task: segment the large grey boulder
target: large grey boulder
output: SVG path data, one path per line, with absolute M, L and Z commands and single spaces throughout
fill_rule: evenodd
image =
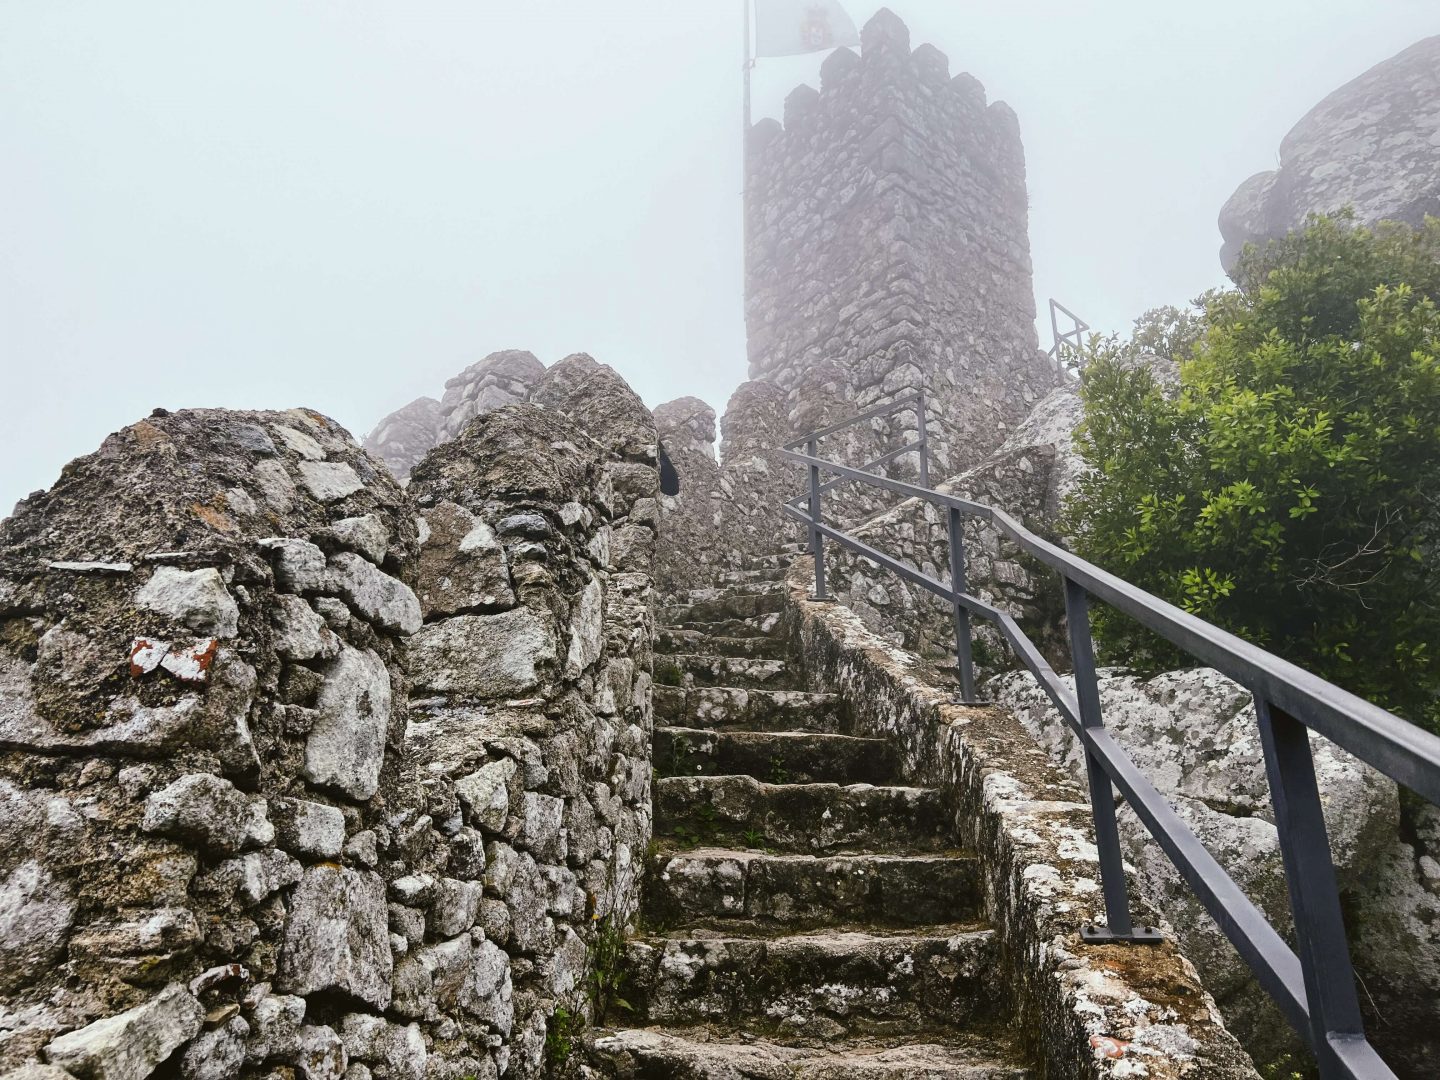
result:
M 1440 214 L 1440 39 L 1440 34 L 1423 40 L 1345 84 L 1309 111 L 1281 142 L 1279 169 L 1250 176 L 1220 211 L 1219 224 L 1224 240 L 1220 259 L 1228 272 L 1247 242 L 1261 242 L 1298 228 L 1309 214 L 1334 212 L 1350 205 L 1363 225 L 1392 220 L 1419 225 L 1426 214 Z

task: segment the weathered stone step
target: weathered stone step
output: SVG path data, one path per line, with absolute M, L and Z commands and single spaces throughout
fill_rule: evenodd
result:
M 772 731 L 787 730 L 838 733 L 844 728 L 837 695 L 785 690 L 768 691 L 726 687 L 686 687 L 657 685 L 654 689 L 653 703 L 656 720 L 668 725 L 717 730 L 729 728 Z
M 785 591 L 784 581 L 778 570 L 763 571 L 776 576 L 768 578 L 758 578 L 719 585 L 687 589 L 679 603 L 690 605 L 705 602 L 722 600 L 730 597 L 753 596 L 781 596 Z
M 637 1029 L 614 1031 L 596 1040 L 590 1050 L 592 1062 L 617 1080 L 1030 1080 L 1035 1074 L 1013 1062 L 1002 1039 L 978 1036 L 963 1040 L 949 1036 L 943 1041 L 916 1041 L 908 1036 L 835 1042 L 821 1048 L 804 1048 L 761 1039 L 729 1042 L 717 1039 L 708 1029 Z
M 1003 996 L 996 992 L 997 965 L 993 930 L 956 926 L 925 934 L 872 934 L 857 932 L 820 932 L 767 939 L 693 936 L 644 939 L 627 944 L 628 999 L 638 1016 L 650 1024 L 706 1024 L 718 1030 L 743 1029 L 821 1046 L 842 1035 L 895 1035 L 922 1030 L 960 1030 L 989 1021 Z
M 785 568 L 777 566 L 746 569 L 727 571 L 720 574 L 717 580 L 722 585 L 743 585 L 756 582 L 782 582 L 785 577 Z
M 654 763 L 661 776 L 726 775 L 748 775 L 770 783 L 810 783 L 815 782 L 888 784 L 898 777 L 898 764 L 891 744 L 885 740 L 821 733 L 784 731 L 716 731 L 684 727 L 657 727 L 653 735 Z
M 914 927 L 979 920 L 982 914 L 983 894 L 979 865 L 974 856 L 911 856 L 877 855 L 816 856 L 713 849 L 657 854 L 647 868 L 645 924 L 649 927 L 725 928 L 731 934 L 769 931 L 776 927 L 797 930 L 852 924 L 870 927 Z
M 777 552 L 759 556 L 749 556 L 745 558 L 744 564 L 746 569 L 773 569 L 788 570 L 789 566 L 799 557 L 809 553 L 808 545 L 799 543 L 785 546 Z
M 781 613 L 774 612 L 747 618 L 735 618 L 716 621 L 709 620 L 672 622 L 661 620 L 661 624 L 670 629 L 689 631 L 697 631 L 702 634 L 720 637 L 742 637 L 771 636 L 775 634 L 781 625 Z
M 939 851 L 949 848 L 947 820 L 940 794 L 936 790 L 916 787 L 824 784 L 768 784 L 748 776 L 661 777 L 653 785 L 657 833 L 689 846 L 750 846 L 805 853 L 882 851 L 892 853 Z
M 724 591 L 710 598 L 686 604 L 662 605 L 657 612 L 657 621 L 665 625 L 719 622 L 736 619 L 748 619 L 779 612 L 783 609 L 785 597 L 780 590 L 764 592 L 740 592 Z
M 698 686 L 716 686 L 755 689 L 797 689 L 798 677 L 791 666 L 784 660 L 751 658 L 692 653 L 688 654 L 674 654 L 669 659 L 682 681 L 675 685 Z M 659 678 L 662 670 L 668 671 L 663 661 L 656 661 L 656 681 L 665 684 L 670 680 Z
M 750 634 L 735 636 L 712 635 L 708 630 L 661 628 L 657 631 L 656 652 L 661 655 L 692 653 L 706 653 L 733 657 L 764 658 L 784 658 L 790 654 L 790 645 L 785 639 Z

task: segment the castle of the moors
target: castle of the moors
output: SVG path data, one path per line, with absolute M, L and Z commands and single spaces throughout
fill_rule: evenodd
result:
M 319 409 L 158 411 L 111 436 L 0 524 L 0 1072 L 8 1080 L 496 1080 L 501 1077 L 1242 1080 L 1300 1047 L 1296 1034 L 1128 807 L 1117 820 L 1137 923 L 1160 928 L 1161 944 L 1087 943 L 1080 931 L 1104 914 L 1084 771 L 1074 737 L 1027 673 L 980 664 L 982 704 L 963 704 L 936 656 L 954 645 L 949 606 L 832 544 L 826 602 L 815 602 L 805 533 L 780 509 L 806 482 L 784 444 L 918 390 L 925 400 L 834 435 L 825 453 L 856 466 L 927 434 L 930 486 L 1045 525 L 1075 480 L 1076 381 L 1036 341 L 1022 119 L 884 10 L 772 119 L 750 130 L 746 212 L 748 373 L 720 420 L 695 397 L 648 409 L 613 367 L 580 353 L 547 367 L 525 350 L 496 351 L 378 424 L 362 445 Z M 1398 1076 L 1440 1076 L 1440 809 L 1402 810 L 1394 781 L 1318 740 L 1314 754 L 1372 1042 Z M 1440 38 L 1427 39 L 1336 92 L 1294 128 L 1275 171 L 1244 182 L 1221 216 L 1227 252 L 1348 204 L 1364 222 L 1440 213 Z M 1101 670 L 1107 724 L 1218 860 L 1277 926 L 1288 926 L 1288 900 L 1250 694 L 1203 666 L 1147 679 Z M 920 572 L 947 576 L 947 521 L 931 507 L 856 489 L 834 492 L 835 521 Z M 1053 585 L 1002 535 L 967 525 L 970 591 L 1015 616 L 1043 617 Z M 884 465 L 886 477 L 916 482 L 914 454 Z

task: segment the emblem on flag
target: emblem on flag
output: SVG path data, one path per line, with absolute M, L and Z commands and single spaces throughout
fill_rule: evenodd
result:
M 760 57 L 794 55 L 860 44 L 859 35 L 852 20 L 837 0 L 755 0 L 756 22 L 755 55 Z
M 801 40 L 810 50 L 819 50 L 831 47 L 834 40 L 834 34 L 830 22 L 829 13 L 824 5 L 817 3 L 808 8 L 800 29 Z

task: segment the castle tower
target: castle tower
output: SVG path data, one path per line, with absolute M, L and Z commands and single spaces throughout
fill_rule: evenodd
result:
M 750 377 L 777 383 L 787 391 L 792 431 L 803 432 L 915 388 L 927 390 L 935 477 L 951 475 L 982 459 L 1054 384 L 1054 372 L 1036 345 L 1024 157 L 1016 115 L 1003 102 L 987 105 L 984 88 L 968 73 L 950 78 L 947 58 L 930 44 L 910 51 L 908 28 L 884 8 L 863 29 L 861 55 L 840 48 L 823 63 L 821 91 L 802 85 L 786 100 L 784 126 L 770 119 L 751 128 L 747 188 L 746 312 Z M 915 417 L 900 413 L 879 437 L 895 441 L 914 431 Z

